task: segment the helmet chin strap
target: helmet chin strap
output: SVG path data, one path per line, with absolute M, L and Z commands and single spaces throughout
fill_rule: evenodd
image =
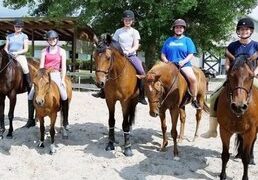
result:
M 237 36 L 242 39 L 246 39 L 250 38 L 253 33 L 253 30 L 250 35 L 247 37 L 241 37 L 239 33 L 237 31 Z

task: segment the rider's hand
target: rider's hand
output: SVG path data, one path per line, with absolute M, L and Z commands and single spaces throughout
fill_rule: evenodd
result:
M 179 66 L 182 67 L 183 67 L 185 63 L 183 62 L 185 61 L 179 61 Z

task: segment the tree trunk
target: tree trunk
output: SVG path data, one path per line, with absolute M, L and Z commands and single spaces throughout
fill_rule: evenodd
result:
M 149 42 L 145 49 L 145 59 L 146 71 L 150 69 L 155 63 L 158 59 L 157 57 L 156 48 L 157 48 L 155 43 L 154 42 L 150 42 L 150 44 Z

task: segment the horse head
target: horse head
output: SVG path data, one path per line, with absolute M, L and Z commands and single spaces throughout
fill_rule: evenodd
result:
M 250 59 L 247 55 L 240 55 L 233 60 L 230 68 L 227 75 L 228 83 L 227 82 L 228 90 L 228 96 L 229 98 L 231 111 L 238 117 L 239 117 L 245 113 L 248 108 L 251 96 L 253 83 L 254 73 L 254 65 L 252 60 L 252 56 Z
M 150 71 L 146 74 L 144 83 L 146 95 L 148 99 L 149 105 L 149 112 L 150 116 L 155 117 L 156 117 L 159 115 L 159 111 L 160 105 L 162 98 L 164 90 L 160 77 L 161 75 L 155 73 L 151 71 Z
M 106 80 L 107 82 L 108 76 L 108 75 L 112 67 L 114 59 L 113 57 L 114 49 L 115 49 L 121 54 L 122 54 L 122 50 L 118 42 L 114 41 L 110 35 L 108 34 L 102 34 L 96 43 L 96 49 L 93 53 L 93 59 L 94 57 L 96 72 L 95 70 L 96 76 L 96 85 L 99 87 L 104 87 Z
M 40 106 L 44 106 L 45 102 L 45 98 L 46 96 L 49 92 L 51 79 L 49 73 L 49 71 L 44 68 L 40 69 L 39 70 L 35 76 L 33 82 L 35 90 L 35 100 L 36 104 Z

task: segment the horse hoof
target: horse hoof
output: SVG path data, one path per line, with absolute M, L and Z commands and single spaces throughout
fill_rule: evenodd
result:
M 12 133 L 8 133 L 6 137 L 8 139 L 12 139 L 13 138 Z
M 250 159 L 250 160 L 249 164 L 252 165 L 256 165 L 255 161 L 253 160 L 255 159 Z
M 21 128 L 27 128 L 34 127 L 36 124 L 34 119 L 34 122 L 28 122 Z
M 62 127 L 61 131 L 62 137 L 62 139 L 68 139 L 68 131 L 69 133 L 68 129 L 67 129 L 63 127 Z
M 56 149 L 54 145 L 52 143 L 50 146 L 50 154 L 52 155 L 56 153 Z
M 124 154 L 124 155 L 128 157 L 133 156 L 133 154 L 131 148 L 132 147 L 127 147 L 126 149 L 125 147 Z
M 179 161 L 181 159 L 177 156 L 175 156 L 174 159 L 175 161 Z
M 110 151 L 115 149 L 113 142 L 109 142 L 105 149 L 106 151 Z
M 44 148 L 44 143 L 42 142 L 41 142 L 37 145 L 39 146 L 37 147 Z

